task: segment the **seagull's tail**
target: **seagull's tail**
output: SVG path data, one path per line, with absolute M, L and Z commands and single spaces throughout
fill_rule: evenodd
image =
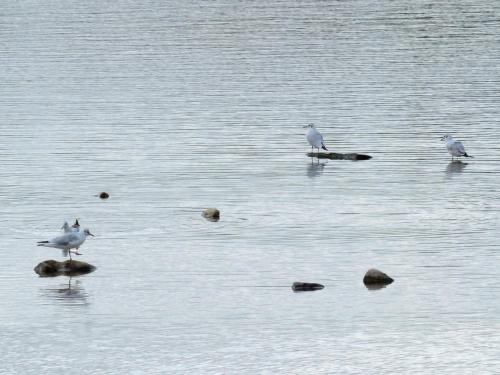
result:
M 47 246 L 45 245 L 49 243 L 49 241 L 38 241 L 37 244 L 37 246 Z
M 465 152 L 463 156 L 465 157 L 474 158 L 473 156 L 469 155 L 466 153 Z
M 322 149 L 328 151 L 328 150 L 322 142 Z

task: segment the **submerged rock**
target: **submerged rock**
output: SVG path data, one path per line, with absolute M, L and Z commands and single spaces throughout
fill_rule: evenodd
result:
M 218 221 L 220 218 L 220 212 L 218 209 L 214 208 L 206 208 L 208 209 L 204 209 L 202 213 L 202 216 L 208 220 L 213 221 Z
M 386 274 L 376 269 L 369 269 L 365 274 L 364 279 L 363 277 L 363 282 L 367 288 L 372 289 L 379 289 L 384 287 L 387 285 L 391 284 L 394 280 Z
M 34 269 L 37 274 L 42 277 L 53 277 L 62 275 L 69 276 L 77 276 L 87 274 L 92 272 L 97 268 L 89 263 L 75 260 L 68 260 L 61 262 L 53 260 L 47 260 L 38 264 Z
M 343 160 L 349 160 L 353 161 L 362 160 L 368 160 L 372 158 L 371 156 L 362 154 L 352 153 L 347 153 L 345 154 L 341 153 L 327 152 L 329 153 L 321 152 L 309 152 L 306 156 L 312 157 L 316 157 L 319 159 L 324 158 L 322 159 Z
M 106 192 L 102 192 L 99 194 L 99 198 L 104 199 L 105 199 L 109 198 L 109 194 Z
M 325 287 L 321 284 L 316 283 L 298 282 L 294 282 L 292 285 L 292 290 L 295 291 L 309 291 L 320 290 L 324 288 Z

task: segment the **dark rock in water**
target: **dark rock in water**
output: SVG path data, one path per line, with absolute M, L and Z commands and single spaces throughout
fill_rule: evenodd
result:
M 386 274 L 376 269 L 369 269 L 366 273 L 363 279 L 364 284 L 370 289 L 379 289 L 384 287 L 387 285 L 391 284 L 394 280 Z
M 368 160 L 372 158 L 371 156 L 362 154 L 352 153 L 343 154 L 341 153 L 327 152 L 329 153 L 321 152 L 311 152 L 307 154 L 307 156 L 312 157 L 316 157 L 319 159 L 324 158 L 322 159 L 343 160 L 349 160 L 353 161 L 364 160 Z
M 101 199 L 105 199 L 109 198 L 109 194 L 106 192 L 101 192 L 99 195 L 99 196 Z
M 203 209 L 202 216 L 205 218 L 210 221 L 214 221 L 215 222 L 219 220 L 220 218 L 220 212 L 218 209 L 214 208 L 208 208 L 204 210 Z
M 292 285 L 292 290 L 295 291 L 309 291 L 320 290 L 324 288 L 325 287 L 321 284 L 316 283 L 298 282 L 294 282 Z
M 97 268 L 92 265 L 85 262 L 74 260 L 68 260 L 61 262 L 53 260 L 47 260 L 38 264 L 34 269 L 37 274 L 42 277 L 53 277 L 62 275 L 69 276 L 77 276 L 87 274 L 92 272 Z

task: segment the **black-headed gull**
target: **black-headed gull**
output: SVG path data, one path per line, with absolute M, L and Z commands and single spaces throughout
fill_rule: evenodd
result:
M 82 255 L 78 251 L 79 247 L 85 242 L 87 236 L 94 236 L 87 228 L 83 231 L 65 233 L 64 235 L 56 237 L 50 240 L 46 241 L 40 241 L 36 244 L 39 246 L 50 247 L 57 248 L 63 250 L 63 255 L 69 255 L 71 261 L 71 249 L 75 248 L 76 250 L 74 253 L 78 255 Z
M 304 127 L 304 128 L 308 128 L 306 135 L 307 140 L 311 146 L 311 152 L 313 151 L 313 147 L 317 148 L 319 154 L 319 149 L 321 148 L 327 151 L 328 151 L 324 144 L 323 136 L 318 132 L 312 123 L 305 126 Z
M 441 138 L 441 140 L 446 142 L 446 147 L 448 151 L 452 156 L 452 160 L 453 162 L 453 157 L 473 157 L 469 155 L 468 155 L 463 145 L 460 141 L 454 140 L 452 136 L 447 134 Z
M 60 228 L 66 233 L 73 232 L 77 232 L 80 230 L 80 226 L 78 220 L 79 219 L 76 219 L 74 224 L 71 226 L 66 222 L 64 222 L 63 226 Z

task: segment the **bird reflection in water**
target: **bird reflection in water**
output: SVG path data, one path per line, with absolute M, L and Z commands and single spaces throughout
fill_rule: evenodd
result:
M 468 164 L 469 163 L 464 163 L 460 161 L 453 161 L 449 163 L 446 168 L 446 173 L 450 178 L 453 174 L 457 174 L 462 173 L 465 168 Z
M 51 300 L 55 300 L 66 304 L 73 305 L 87 305 L 90 303 L 87 301 L 88 295 L 82 285 L 82 281 L 76 280 L 76 281 L 70 276 L 67 283 L 60 284 L 56 287 L 42 289 L 42 294 Z
M 308 165 L 307 172 L 307 177 L 312 178 L 320 176 L 323 172 L 324 166 L 325 168 L 326 163 L 320 163 L 319 159 L 315 159 L 318 161 L 314 162 L 315 158 L 311 158 L 311 164 Z

